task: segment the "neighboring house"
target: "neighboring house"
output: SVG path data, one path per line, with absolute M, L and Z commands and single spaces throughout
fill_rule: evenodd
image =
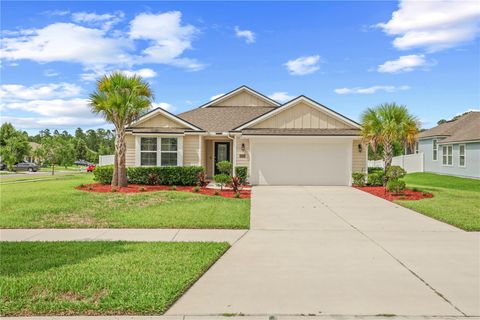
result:
M 35 152 L 41 145 L 35 142 L 29 142 L 31 148 L 30 151 L 29 155 L 24 157 L 24 161 L 28 162 L 32 162 L 36 163 L 40 162 L 40 160 L 35 154 Z
M 284 104 L 279 103 L 245 86 L 242 86 L 195 109 L 176 115 L 158 108 L 140 117 L 127 128 L 126 142 L 127 146 L 126 161 L 128 166 L 204 166 L 208 178 L 216 174 L 216 163 L 225 160 L 231 161 L 234 167 L 241 166 L 248 166 L 249 182 L 255 185 L 351 185 L 351 172 L 367 172 L 367 148 L 361 141 L 359 124 L 307 97 L 300 96 Z
M 423 152 L 424 156 L 424 171 L 458 176 L 480 178 L 480 112 L 474 111 L 463 114 L 455 120 L 446 122 L 428 130 L 419 133 L 416 152 Z

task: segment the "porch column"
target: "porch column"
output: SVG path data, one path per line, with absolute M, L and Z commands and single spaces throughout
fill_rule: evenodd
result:
M 235 167 L 236 169 L 237 155 L 237 137 L 238 136 L 234 135 L 233 140 L 233 156 L 232 167 L 233 173 L 232 171 L 232 176 L 236 176 Z

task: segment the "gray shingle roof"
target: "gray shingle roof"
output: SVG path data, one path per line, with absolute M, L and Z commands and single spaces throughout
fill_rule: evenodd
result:
M 232 130 L 237 127 L 274 109 L 276 107 L 266 107 L 262 106 L 248 107 L 241 106 L 233 107 L 218 106 L 218 107 L 211 106 L 206 108 L 199 108 L 179 114 L 178 117 L 191 123 L 209 132 L 226 132 Z
M 454 142 L 469 141 L 480 140 L 480 112 L 476 111 L 471 111 L 461 116 L 455 120 L 446 122 L 428 130 L 422 132 L 417 135 L 419 139 L 438 136 L 444 136 L 448 137 L 440 142 L 443 143 Z

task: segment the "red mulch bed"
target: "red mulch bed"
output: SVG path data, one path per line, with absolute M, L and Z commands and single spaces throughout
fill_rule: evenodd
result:
M 163 191 L 167 190 L 172 191 L 171 186 L 157 185 L 147 185 L 129 184 L 128 187 L 119 187 L 115 188 L 117 192 L 124 193 L 137 193 L 142 192 Z M 218 196 L 229 198 L 235 198 L 235 193 L 231 190 L 223 190 L 223 191 L 211 189 L 204 188 L 200 188 L 200 192 L 194 192 L 194 186 L 177 186 L 175 191 L 189 192 L 194 193 L 202 194 L 212 196 L 216 196 L 214 191 L 219 191 L 220 194 Z M 113 186 L 96 183 L 92 184 L 88 184 L 81 187 L 79 185 L 76 189 L 89 192 L 99 192 L 101 193 L 112 192 Z M 240 193 L 240 198 L 251 198 L 251 190 L 241 190 Z
M 354 187 L 360 190 L 367 192 L 376 196 L 390 201 L 399 200 L 419 200 L 427 198 L 432 198 L 434 194 L 418 191 L 414 191 L 409 189 L 405 189 L 402 194 L 395 194 L 388 191 L 382 186 L 366 186 L 364 187 Z

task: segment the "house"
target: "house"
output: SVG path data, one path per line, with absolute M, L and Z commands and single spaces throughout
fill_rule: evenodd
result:
M 127 128 L 126 143 L 127 147 L 126 158 L 127 166 L 204 166 L 208 178 L 217 173 L 216 163 L 225 160 L 231 161 L 234 167 L 243 166 L 248 167 L 249 182 L 255 185 L 351 185 L 351 172 L 367 172 L 367 149 L 360 139 L 360 125 L 354 121 L 305 96 L 300 96 L 286 103 L 281 104 L 246 86 L 242 86 L 195 109 L 175 115 L 165 110 L 158 108 L 137 119 Z
M 36 150 L 40 148 L 41 145 L 35 142 L 29 142 L 30 147 L 30 151 L 28 155 L 24 157 L 24 161 L 29 162 L 39 163 L 40 161 L 40 160 L 36 154 Z
M 424 156 L 424 171 L 466 177 L 480 178 L 480 112 L 476 111 L 472 111 L 464 114 L 454 120 L 448 121 L 428 130 L 419 133 L 416 152 L 423 152 Z

